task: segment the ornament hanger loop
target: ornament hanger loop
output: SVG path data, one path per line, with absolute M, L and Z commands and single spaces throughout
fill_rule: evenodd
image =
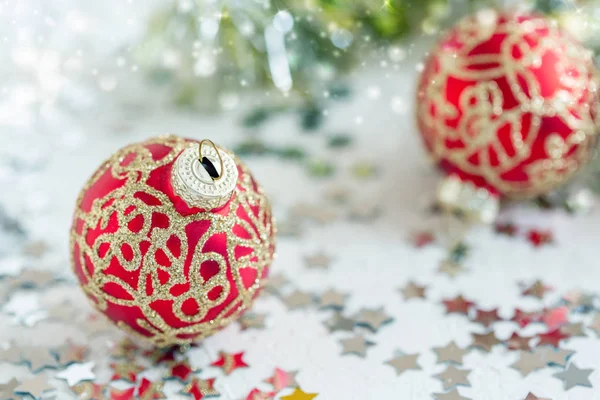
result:
M 210 139 L 204 139 L 199 142 L 198 151 L 198 160 L 202 164 L 209 174 L 214 181 L 218 181 L 223 177 L 224 165 L 221 155 L 216 145 Z M 204 143 L 211 145 L 214 149 L 218 157 L 220 165 L 220 172 L 217 172 L 214 166 L 210 160 L 202 155 L 202 150 Z

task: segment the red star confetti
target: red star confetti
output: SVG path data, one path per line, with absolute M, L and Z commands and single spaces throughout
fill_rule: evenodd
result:
M 316 393 L 307 393 L 302 390 L 303 389 L 297 388 L 296 388 L 292 394 L 285 396 L 281 397 L 281 400 L 311 400 L 318 396 L 318 394 Z
M 495 232 L 498 234 L 506 235 L 511 237 L 515 236 L 518 230 L 516 225 L 512 223 L 508 222 L 510 223 L 497 223 L 495 226 Z
M 295 378 L 297 371 L 288 372 L 280 368 L 276 368 L 273 375 L 265 380 L 265 382 L 271 384 L 276 392 L 280 391 L 287 387 L 294 387 L 298 386 L 295 380 Z
M 473 302 L 464 299 L 462 295 L 460 295 L 454 299 L 448 300 L 443 300 L 443 302 L 446 307 L 446 313 L 457 313 L 467 315 L 469 310 L 474 304 Z
M 187 360 L 183 360 L 185 361 L 176 362 L 172 364 L 171 363 L 169 377 L 177 378 L 184 382 L 186 382 L 188 378 L 194 371 Z
M 411 243 L 417 248 L 421 248 L 426 246 L 434 242 L 435 241 L 435 237 L 432 232 L 428 231 L 420 231 L 413 233 L 411 236 Z
M 276 392 L 264 392 L 256 388 L 250 392 L 246 398 L 246 400 L 270 400 L 274 399 Z
M 530 286 L 524 289 L 522 293 L 523 296 L 531 296 L 535 297 L 539 299 L 543 299 L 543 298 L 546 293 L 547 292 L 552 290 L 551 286 L 544 285 L 540 280 L 537 280 Z
M 532 229 L 527 234 L 527 239 L 536 247 L 540 247 L 547 244 L 553 243 L 553 235 L 551 231 L 544 231 Z
M 560 341 L 569 337 L 570 336 L 563 334 L 558 328 L 553 330 L 546 333 L 540 334 L 538 336 L 540 340 L 537 346 L 546 345 L 550 345 L 554 347 L 558 347 Z
M 220 393 L 215 390 L 214 387 L 215 378 L 205 379 L 207 380 L 199 379 L 194 377 L 181 391 L 182 394 L 187 394 L 192 396 L 196 400 L 200 400 L 206 397 L 211 397 L 220 396 Z
M 211 364 L 213 366 L 222 368 L 223 372 L 227 375 L 231 374 L 235 370 L 239 368 L 250 367 L 242 360 L 244 353 L 242 352 L 232 354 L 224 352 L 219 353 L 220 358 Z
M 138 373 L 143 372 L 144 368 L 133 363 L 127 362 L 123 362 L 121 363 L 111 363 L 110 366 L 113 370 L 113 374 L 111 378 L 112 381 L 117 380 L 125 380 L 131 382 L 136 382 L 137 376 Z
M 166 399 L 166 397 L 162 391 L 163 386 L 163 382 L 152 382 L 144 377 L 138 387 L 138 397 L 142 400 L 147 400 Z
M 541 318 L 541 314 L 538 312 L 526 312 L 516 308 L 514 315 L 511 320 L 519 324 L 520 327 L 523 328 L 533 322 L 539 322 Z
M 121 390 L 111 387 L 110 389 L 109 400 L 133 400 L 134 396 L 135 388 L 125 389 L 126 390 Z
M 503 320 L 499 317 L 497 308 L 488 311 L 480 309 L 476 309 L 476 315 L 473 321 L 480 323 L 485 327 L 489 327 L 492 323 Z
M 530 392 L 529 392 L 527 396 L 524 400 L 551 400 L 547 398 L 541 398 L 537 396 Z

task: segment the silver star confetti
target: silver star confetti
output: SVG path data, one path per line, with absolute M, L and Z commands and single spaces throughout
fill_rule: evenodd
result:
M 322 252 L 320 252 L 315 254 L 305 257 L 305 262 L 307 267 L 309 268 L 328 269 L 332 259 L 330 256 Z
M 43 374 L 37 374 L 33 378 L 24 380 L 14 390 L 15 393 L 24 394 L 28 394 L 36 399 L 42 396 L 42 393 L 56 389 L 48 384 L 48 377 Z
M 283 300 L 289 309 L 295 309 L 308 306 L 308 305 L 312 304 L 313 300 L 312 296 L 310 294 L 296 290 L 287 296 L 283 297 Z
M 266 314 L 252 313 L 246 313 L 239 319 L 242 330 L 245 330 L 253 328 L 256 329 L 265 329 L 265 322 Z
M 29 364 L 32 372 L 36 372 L 44 368 L 53 368 L 57 366 L 56 360 L 45 347 L 26 347 L 22 349 L 22 355 L 23 359 Z
M 366 354 L 367 347 L 375 344 L 367 340 L 361 335 L 355 336 L 355 337 L 339 340 L 343 347 L 342 355 L 347 354 L 354 354 L 364 358 Z
M 418 365 L 417 360 L 420 354 L 406 354 L 397 356 L 385 362 L 387 364 L 391 366 L 396 370 L 396 374 L 399 375 L 408 370 L 419 370 L 422 368 Z
M 525 376 L 529 374 L 533 371 L 545 367 L 547 363 L 543 361 L 541 355 L 535 351 L 534 353 L 527 351 L 519 351 L 519 358 L 510 366 L 516 369 L 520 372 Z
M 572 363 L 568 365 L 567 370 L 553 374 L 554 377 L 556 377 L 564 382 L 564 389 L 568 390 L 576 386 L 592 387 L 591 383 L 589 380 L 589 375 L 595 370 L 591 369 L 582 369 L 578 368 L 575 364 Z
M 362 326 L 369 328 L 372 332 L 376 332 L 385 324 L 391 322 L 394 318 L 384 313 L 383 308 L 373 309 L 366 309 L 362 308 L 355 317 L 356 324 Z
M 341 313 L 335 313 L 330 319 L 326 321 L 325 325 L 329 330 L 330 332 L 343 331 L 353 331 L 354 326 L 356 322 L 352 319 L 344 317 Z
M 541 358 L 548 364 L 555 364 L 560 366 L 565 367 L 567 363 L 570 358 L 575 352 L 570 350 L 564 349 L 555 349 L 548 347 L 541 348 L 536 348 L 535 352 L 540 354 Z
M 3 384 L 0 384 L 0 399 L 9 399 L 13 398 L 13 394 L 15 389 L 19 386 L 19 383 L 15 378 L 11 378 L 9 381 Z
M 403 296 L 405 300 L 416 298 L 425 298 L 425 293 L 426 287 L 418 285 L 411 280 L 405 287 L 399 289 Z
M 76 363 L 72 364 L 64 370 L 57 374 L 56 373 L 56 378 L 66 380 L 69 386 L 73 386 L 82 381 L 93 380 L 96 376 L 92 371 L 95 365 L 95 362 L 89 362 L 85 363 Z
M 344 309 L 345 296 L 346 295 L 333 289 L 330 289 L 323 293 L 319 298 L 319 308 L 332 308 L 338 310 Z
M 453 341 L 442 347 L 436 347 L 432 350 L 437 354 L 439 363 L 450 362 L 462 364 L 463 360 L 463 356 L 468 353 L 468 350 L 462 349 L 458 347 L 454 341 Z
M 21 351 L 13 344 L 10 345 L 12 346 L 5 349 L 0 349 L 0 361 L 5 362 L 14 363 L 18 363 L 22 361 L 21 355 Z
M 461 385 L 466 386 L 470 386 L 470 383 L 468 379 L 468 375 L 470 372 L 470 370 L 462 370 L 458 369 L 453 365 L 449 365 L 445 371 L 434 376 L 441 381 L 445 390 L 450 389 L 456 386 Z

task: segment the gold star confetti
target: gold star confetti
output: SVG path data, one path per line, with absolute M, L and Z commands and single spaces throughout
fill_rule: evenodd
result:
M 195 398 L 193 399 L 199 400 L 205 397 L 219 396 L 220 394 L 214 387 L 215 378 L 206 379 L 206 380 L 194 377 L 185 387 L 181 389 L 181 394 L 188 394 Z
M 295 388 L 294 392 L 291 394 L 286 396 L 282 396 L 280 400 L 311 400 L 318 396 L 318 393 L 308 393 L 304 392 L 301 388 Z
M 510 366 L 512 367 L 520 372 L 525 376 L 526 376 L 535 370 L 540 369 L 546 366 L 546 362 L 542 360 L 542 356 L 537 352 L 521 351 L 519 353 L 519 358 Z
M 92 382 L 85 381 L 77 384 L 71 387 L 71 389 L 77 396 L 78 400 L 100 400 L 105 398 L 103 394 L 107 386 L 103 384 L 99 384 Z

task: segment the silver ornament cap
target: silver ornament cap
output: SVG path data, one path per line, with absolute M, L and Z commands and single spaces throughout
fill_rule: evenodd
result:
M 223 206 L 230 199 L 236 187 L 238 176 L 237 166 L 232 156 L 226 151 L 220 148 L 207 138 L 198 143 L 194 143 L 182 151 L 175 161 L 171 175 L 171 183 L 176 194 L 186 202 L 188 206 L 201 208 L 208 211 Z

